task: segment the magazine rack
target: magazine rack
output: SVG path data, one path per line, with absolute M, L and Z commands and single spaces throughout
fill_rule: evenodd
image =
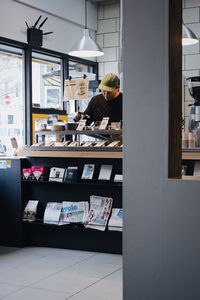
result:
M 122 253 L 122 232 L 112 231 L 107 230 L 102 231 L 86 228 L 81 224 L 73 224 L 60 226 L 56 225 L 44 224 L 43 219 L 44 210 L 47 202 L 78 201 L 89 201 L 91 195 L 95 195 L 109 197 L 113 198 L 113 208 L 122 208 L 122 183 L 114 182 L 114 178 L 115 174 L 122 174 L 122 158 L 116 158 L 82 157 L 75 157 L 36 157 L 18 158 L 12 159 L 10 168 L 0 169 L 0 179 L 1 183 L 4 187 L 4 193 L 2 194 L 0 227 L 5 229 L 6 234 L 0 236 L 0 244 L 12 246 L 41 246 L 92 251 L 114 253 Z M 48 168 L 54 167 L 65 168 L 69 166 L 78 166 L 78 178 L 76 182 L 59 182 L 49 181 L 47 177 L 40 181 L 34 180 L 25 180 L 18 174 L 22 174 L 22 168 L 27 168 L 38 165 L 42 165 Z M 38 212 L 35 222 L 29 223 L 22 221 L 23 211 L 28 200 L 39 200 Z M 109 165 L 113 165 L 113 171 L 110 181 L 98 180 L 100 169 L 102 164 Z M 81 180 L 81 175 L 85 164 L 95 164 L 95 168 L 94 175 L 92 180 Z

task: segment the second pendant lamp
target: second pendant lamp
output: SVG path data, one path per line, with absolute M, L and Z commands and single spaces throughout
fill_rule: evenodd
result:
M 87 27 L 87 4 L 88 0 L 85 0 L 85 25 L 84 34 L 82 38 L 73 45 L 68 54 L 73 56 L 80 57 L 95 57 L 104 55 L 104 53 L 102 49 L 97 42 L 93 40 L 90 36 L 89 31 Z
M 183 46 L 192 45 L 198 43 L 198 41 L 199 41 L 197 37 L 192 30 L 187 27 L 183 22 L 182 25 L 182 44 Z

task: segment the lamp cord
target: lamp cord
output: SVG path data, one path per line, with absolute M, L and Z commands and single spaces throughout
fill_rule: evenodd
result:
M 85 0 L 85 29 L 87 29 L 87 1 L 89 0 Z

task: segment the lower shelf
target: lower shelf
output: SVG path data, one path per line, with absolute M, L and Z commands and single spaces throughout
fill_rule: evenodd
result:
M 105 230 L 107 231 L 102 231 L 86 228 L 82 226 L 73 226 L 63 225 L 61 226 L 45 224 L 35 223 L 23 223 L 24 245 L 49 247 L 80 250 L 99 252 L 119 254 L 122 254 L 122 232 Z

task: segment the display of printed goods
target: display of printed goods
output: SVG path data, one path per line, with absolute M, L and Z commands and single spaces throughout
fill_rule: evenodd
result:
M 32 178 L 32 173 L 33 173 L 31 168 L 23 168 L 22 171 L 22 176 L 24 180 L 31 180 Z
M 32 166 L 31 169 L 32 169 L 33 179 L 38 180 L 44 180 L 45 176 L 47 176 L 47 168 L 43 166 Z

